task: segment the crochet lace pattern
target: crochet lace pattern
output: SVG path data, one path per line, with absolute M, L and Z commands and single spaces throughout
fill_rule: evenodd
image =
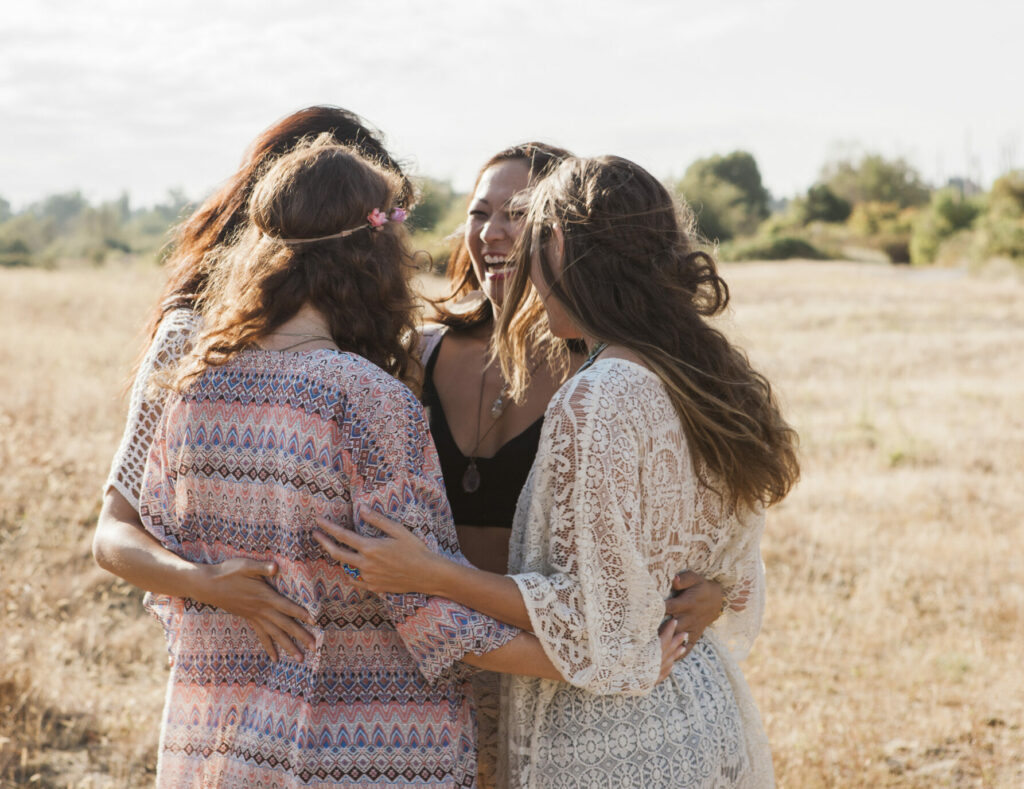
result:
M 773 785 L 771 758 L 759 716 L 736 660 L 745 656 L 759 631 L 764 603 L 764 577 L 759 545 L 764 522 L 763 512 L 733 512 L 713 490 L 697 480 L 708 471 L 692 458 L 679 419 L 659 378 L 641 365 L 615 358 L 602 360 L 564 385 L 549 404 L 537 459 L 519 501 L 510 548 L 510 572 L 521 590 L 535 632 L 550 658 L 571 684 L 514 676 L 503 679 L 501 771 L 512 787 L 642 786 L 646 787 L 764 787 Z M 664 682 L 655 686 L 661 661 L 657 633 L 673 574 L 687 568 L 724 584 L 728 610 Z

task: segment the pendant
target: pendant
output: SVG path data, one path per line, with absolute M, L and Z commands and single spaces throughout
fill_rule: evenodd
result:
M 474 493 L 479 489 L 481 478 L 474 458 L 470 458 L 469 464 L 462 478 L 462 484 L 463 490 L 467 493 Z
M 501 417 L 505 407 L 504 397 L 506 396 L 503 391 L 493 402 L 490 408 L 490 415 L 492 419 L 496 420 Z

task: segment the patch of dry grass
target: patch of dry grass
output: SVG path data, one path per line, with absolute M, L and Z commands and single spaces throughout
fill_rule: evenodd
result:
M 770 514 L 764 547 L 770 589 L 765 628 L 745 669 L 772 738 L 780 787 L 1015 787 L 1024 785 L 1024 626 L 1024 483 L 1024 285 L 1017 279 L 992 280 L 875 265 L 782 263 L 726 267 L 735 307 L 724 323 L 776 385 L 803 440 L 803 479 L 793 495 Z M 110 268 L 92 271 L 0 271 L 0 548 L 5 558 L 0 571 L 0 786 L 150 786 L 165 679 L 163 642 L 158 625 L 142 613 L 138 593 L 93 567 L 88 544 L 106 468 L 119 436 L 124 405 L 117 389 L 133 358 L 139 323 L 160 282 L 156 270 Z

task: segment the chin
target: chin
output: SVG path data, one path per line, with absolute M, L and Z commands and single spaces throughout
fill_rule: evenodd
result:
M 566 340 L 573 340 L 582 339 L 582 333 L 574 325 L 567 325 L 559 321 L 552 322 L 548 315 L 548 324 L 550 333 L 556 338 Z

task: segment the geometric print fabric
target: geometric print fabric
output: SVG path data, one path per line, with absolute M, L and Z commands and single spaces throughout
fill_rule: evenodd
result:
M 279 571 L 270 584 L 314 615 L 316 645 L 300 662 L 284 655 L 272 663 L 246 620 L 192 600 L 149 594 L 146 605 L 163 623 L 172 665 L 161 733 L 158 785 L 163 787 L 418 786 L 474 786 L 476 778 L 475 725 L 466 671 L 457 662 L 467 653 L 482 654 L 508 643 L 519 631 L 450 601 L 421 595 L 377 595 L 357 589 L 311 537 L 317 515 L 365 534 L 380 534 L 353 516 L 360 506 L 376 509 L 409 526 L 435 550 L 458 557 L 458 545 L 436 455 L 420 404 L 406 387 L 360 356 L 330 351 L 287 353 L 251 350 L 205 372 L 183 396 L 171 396 L 146 463 L 139 510 L 145 526 L 163 545 L 192 562 L 215 563 L 234 557 L 277 561 Z

